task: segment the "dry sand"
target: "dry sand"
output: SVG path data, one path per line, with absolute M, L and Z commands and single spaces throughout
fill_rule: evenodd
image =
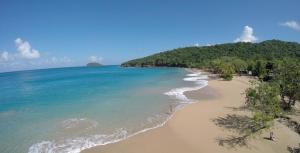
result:
M 120 142 L 103 146 L 99 146 L 82 151 L 84 153 L 229 153 L 233 152 L 240 153 L 282 153 L 287 152 L 287 146 L 297 146 L 300 141 L 300 136 L 296 133 L 280 123 L 276 122 L 271 130 L 273 131 L 277 141 L 271 141 L 264 138 L 269 136 L 269 131 L 265 131 L 255 137 L 250 137 L 245 145 L 232 147 L 228 145 L 220 145 L 220 140 L 228 140 L 229 138 L 243 136 L 236 131 L 234 127 L 246 124 L 244 119 L 239 120 L 246 115 L 250 115 L 250 112 L 241 109 L 244 103 L 244 95 L 242 94 L 247 87 L 249 87 L 248 79 L 245 77 L 235 77 L 232 81 L 210 80 L 208 86 L 198 91 L 187 93 L 191 98 L 199 100 L 199 103 L 191 104 L 176 112 L 172 118 L 167 122 L 165 126 L 143 133 L 137 135 Z M 242 123 L 236 124 L 232 124 L 239 121 Z M 227 116 L 231 114 L 231 118 Z

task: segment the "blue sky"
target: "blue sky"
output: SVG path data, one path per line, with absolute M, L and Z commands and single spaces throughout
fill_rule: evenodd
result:
M 83 65 L 90 61 L 100 61 L 105 64 L 119 64 L 127 60 L 182 46 L 202 45 L 240 41 L 258 42 L 270 39 L 277 39 L 300 42 L 300 0 L 230 0 L 222 1 L 212 0 L 208 1 L 192 0 L 171 0 L 167 1 L 159 0 L 109 0 L 105 1 L 97 0 L 53 0 L 49 1 L 33 0 L 0 0 L 0 71 L 8 71 L 40 68 Z

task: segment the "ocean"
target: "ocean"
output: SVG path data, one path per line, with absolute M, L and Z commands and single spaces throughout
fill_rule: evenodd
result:
M 0 153 L 77 153 L 84 149 L 99 145 L 103 145 L 115 142 L 120 141 L 134 135 L 163 125 L 171 116 L 174 111 L 194 101 L 183 94 L 187 91 L 197 90 L 207 85 L 207 76 L 197 73 L 189 74 L 185 69 L 179 68 L 125 68 L 118 66 L 104 66 L 100 67 L 84 67 L 58 68 L 12 72 L 0 73 Z

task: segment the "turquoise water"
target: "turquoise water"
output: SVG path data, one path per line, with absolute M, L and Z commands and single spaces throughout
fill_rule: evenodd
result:
M 121 140 L 133 134 L 162 124 L 169 116 L 170 107 L 174 108 L 187 99 L 182 93 L 189 90 L 194 90 L 194 88 L 179 88 L 177 87 L 191 86 L 195 83 L 182 80 L 188 74 L 184 69 L 174 68 L 124 68 L 117 66 L 104 66 L 102 67 L 85 67 L 63 68 L 0 73 L 0 153 L 7 153 L 48 152 L 78 152 L 83 149 L 98 145 L 102 145 Z

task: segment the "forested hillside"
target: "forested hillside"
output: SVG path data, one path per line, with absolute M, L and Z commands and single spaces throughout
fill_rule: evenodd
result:
M 288 42 L 277 40 L 269 40 L 258 43 L 241 43 L 243 42 L 236 43 L 218 44 L 218 45 L 198 47 L 188 47 L 175 49 L 159 53 L 146 57 L 129 61 L 122 64 L 122 66 L 138 66 L 140 67 L 157 66 L 187 67 L 206 68 L 211 67 L 211 61 L 225 56 L 237 58 L 245 61 L 248 63 L 252 63 L 253 61 L 262 60 L 269 61 L 277 59 L 281 59 L 285 57 L 297 58 L 298 60 L 300 57 L 300 44 L 293 42 Z

